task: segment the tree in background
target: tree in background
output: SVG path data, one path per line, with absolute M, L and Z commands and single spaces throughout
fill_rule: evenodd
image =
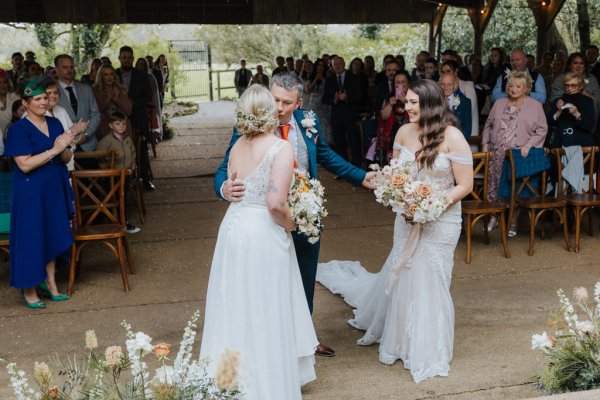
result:
M 355 35 L 360 38 L 363 38 L 371 40 L 376 40 L 380 38 L 380 33 L 385 29 L 386 25 L 376 24 L 360 24 L 355 27 Z

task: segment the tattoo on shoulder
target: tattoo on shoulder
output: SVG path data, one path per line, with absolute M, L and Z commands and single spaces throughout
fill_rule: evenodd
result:
M 268 191 L 268 192 L 273 193 L 278 193 L 279 190 L 278 189 L 274 182 L 275 181 L 269 180 Z

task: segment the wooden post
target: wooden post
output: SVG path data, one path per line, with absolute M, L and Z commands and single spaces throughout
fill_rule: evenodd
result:
M 481 59 L 483 50 L 483 35 L 495 8 L 497 4 L 498 0 L 490 0 L 477 8 L 469 8 L 468 12 L 474 31 L 474 36 L 473 53 Z
M 447 4 L 441 4 L 435 13 L 429 26 L 429 34 L 428 47 L 429 53 L 433 56 L 436 51 L 436 47 L 439 47 L 441 40 L 441 30 L 443 19 L 447 10 Z M 438 42 L 438 46 L 436 46 L 436 41 Z
M 532 11 L 536 22 L 537 30 L 536 62 L 541 62 L 543 55 L 548 49 L 548 31 L 554 20 L 564 4 L 566 0 L 527 0 L 528 6 Z

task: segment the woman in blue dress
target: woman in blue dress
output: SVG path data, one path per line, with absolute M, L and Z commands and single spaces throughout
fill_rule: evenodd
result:
M 87 122 L 75 123 L 70 130 L 64 131 L 59 119 L 44 116 L 49 105 L 44 83 L 36 80 L 26 83 L 22 102 L 27 111 L 27 116 L 13 124 L 8 131 L 5 155 L 13 156 L 16 167 L 13 171 L 13 179 L 10 234 L 10 286 L 21 289 L 27 306 L 34 309 L 45 308 L 36 291 L 37 284 L 54 301 L 68 300 L 69 296 L 59 293 L 55 280 L 55 259 L 68 251 L 72 243 L 69 219 L 73 213 L 72 202 L 72 190 L 69 183 L 66 164 L 72 157 L 70 145 L 75 137 L 87 128 Z

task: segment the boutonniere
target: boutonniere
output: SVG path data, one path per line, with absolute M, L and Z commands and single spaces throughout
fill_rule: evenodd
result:
M 312 138 L 312 134 L 318 132 L 316 128 L 315 129 L 316 123 L 316 114 L 311 110 L 309 111 L 305 111 L 304 113 L 304 117 L 301 121 L 301 125 L 306 129 L 306 135 L 309 139 Z
M 456 110 L 460 105 L 460 98 L 458 94 L 455 94 L 452 98 L 452 102 L 451 106 L 452 110 Z
M 508 80 L 510 77 L 512 73 L 512 70 L 508 68 L 506 68 L 504 72 L 505 72 L 505 78 Z

